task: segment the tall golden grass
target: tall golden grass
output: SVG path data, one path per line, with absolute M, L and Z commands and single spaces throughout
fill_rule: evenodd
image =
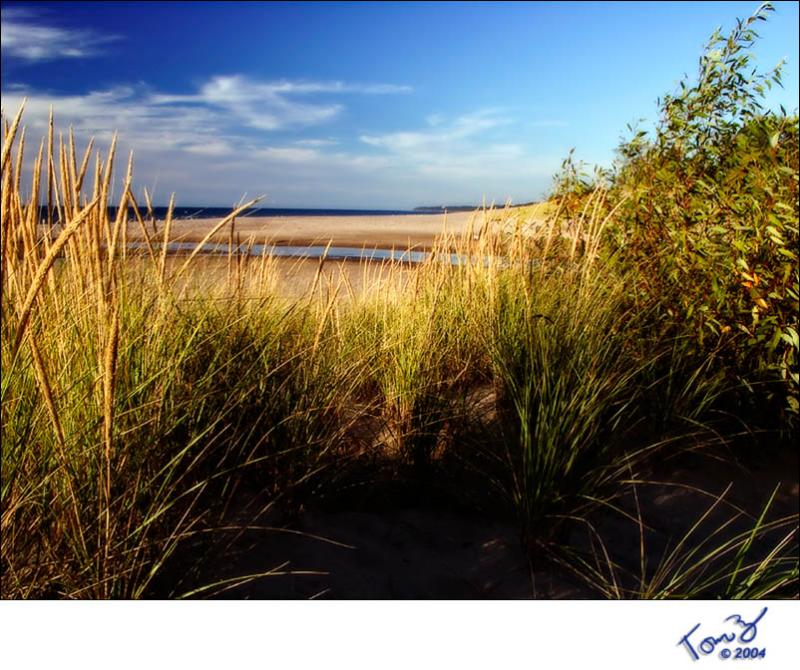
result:
M 230 525 L 230 510 L 248 496 L 260 500 L 252 519 L 310 497 L 323 477 L 337 476 L 358 458 L 389 463 L 423 482 L 445 477 L 481 482 L 476 488 L 519 518 L 527 537 L 550 534 L 559 516 L 603 492 L 633 461 L 624 439 L 642 416 L 646 376 L 666 350 L 642 336 L 648 314 L 627 302 L 627 281 L 601 243 L 608 220 L 599 190 L 586 203 L 583 216 L 567 223 L 553 205 L 524 212 L 508 209 L 477 212 L 463 236 L 443 235 L 426 261 L 413 269 L 399 263 L 363 264 L 361 289 L 353 288 L 349 273 L 328 273 L 324 256 L 305 295 L 289 299 L 280 294 L 273 258 L 244 255 L 235 232 L 236 217 L 256 201 L 239 206 L 210 230 L 205 241 L 229 225 L 229 251 L 222 277 L 203 278 L 199 244 L 184 260 L 168 258 L 173 199 L 163 226 L 156 226 L 148 193 L 143 211 L 134 195 L 132 157 L 128 160 L 115 215 L 109 215 L 116 138 L 103 156 L 90 141 L 79 162 L 74 136 L 56 136 L 53 118 L 32 163 L 26 191 L 22 110 L 3 127 L 2 178 L 2 538 L 3 597 L 127 598 L 208 593 L 211 585 L 172 583 L 176 568 L 200 559 L 196 542 Z M 145 241 L 143 255 L 126 243 L 129 226 L 137 226 Z M 681 397 L 691 405 L 693 389 L 704 398 L 718 389 L 692 386 Z

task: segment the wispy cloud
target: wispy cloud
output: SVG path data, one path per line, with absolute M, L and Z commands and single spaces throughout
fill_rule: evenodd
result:
M 252 128 L 270 131 L 293 125 L 312 125 L 328 121 L 340 114 L 344 107 L 339 103 L 308 102 L 298 99 L 297 94 L 329 92 L 323 85 L 312 87 L 306 84 L 297 84 L 290 82 L 258 82 L 240 75 L 213 77 L 194 94 L 183 95 L 160 94 L 151 96 L 149 103 L 154 106 L 199 106 L 225 110 Z
M 55 109 L 57 125 L 63 129 L 71 125 L 80 141 L 93 136 L 102 144 L 109 141 L 114 131 L 120 131 L 120 154 L 135 149 L 137 182 L 151 189 L 157 180 L 156 201 L 163 201 L 173 189 L 183 203 L 220 204 L 233 203 L 242 193 L 265 194 L 272 205 L 408 206 L 433 203 L 478 202 L 483 195 L 501 200 L 510 195 L 526 199 L 548 182 L 557 158 L 537 156 L 515 139 L 519 125 L 502 109 L 484 109 L 453 117 L 440 114 L 421 120 L 419 128 L 363 133 L 350 138 L 325 136 L 317 130 L 336 118 L 348 95 L 379 95 L 405 92 L 405 87 L 386 84 L 366 85 L 338 82 L 260 81 L 237 75 L 211 78 L 191 93 L 179 95 L 153 89 L 145 85 L 123 86 L 76 95 L 50 94 L 20 85 L 9 85 L 2 91 L 4 112 L 14 114 L 24 95 L 28 97 L 25 120 L 30 136 L 46 132 L 50 104 Z M 304 129 L 315 129 L 315 135 L 297 136 Z
M 318 148 L 321 147 L 330 147 L 339 144 L 338 140 L 330 138 L 320 139 L 311 138 L 309 139 L 305 139 L 297 140 L 293 143 L 298 146 Z
M 56 95 L 30 89 L 19 84 L 3 89 L 4 109 L 11 110 L 17 108 L 24 96 L 29 98 L 25 122 L 33 126 L 46 124 L 49 106 L 53 106 L 62 122 L 71 125 L 81 134 L 106 139 L 119 129 L 136 148 L 185 149 L 193 153 L 220 154 L 227 148 L 232 151 L 253 141 L 241 131 L 247 128 L 268 133 L 323 124 L 336 118 L 346 107 L 341 101 L 318 100 L 318 94 L 349 94 L 380 95 L 405 92 L 409 87 L 387 84 L 362 85 L 339 82 L 280 81 L 276 82 L 254 80 L 241 75 L 211 77 L 193 93 L 180 95 L 156 91 L 144 85 L 116 87 L 79 95 Z M 334 140 L 307 140 L 307 146 L 330 145 Z
M 152 97 L 151 102 L 156 105 L 200 105 L 223 109 L 236 116 L 252 128 L 270 131 L 293 125 L 311 125 L 326 122 L 338 116 L 345 109 L 342 103 L 308 102 L 302 99 L 314 94 L 350 94 L 381 95 L 406 93 L 412 90 L 408 86 L 388 84 L 355 84 L 336 81 L 259 81 L 240 75 L 214 76 L 194 94 L 184 95 L 159 94 Z
M 396 132 L 377 135 L 366 134 L 361 136 L 361 141 L 371 146 L 385 148 L 398 153 L 416 152 L 420 150 L 428 151 L 446 145 L 451 146 L 455 143 L 480 134 L 495 127 L 508 124 L 509 120 L 500 114 L 498 110 L 489 109 L 458 117 L 449 124 L 445 124 L 444 119 L 440 114 L 428 118 L 428 123 L 434 129 Z
M 343 107 L 342 94 L 380 95 L 406 91 L 406 87 L 390 85 L 362 85 L 337 82 L 259 82 L 239 76 L 213 78 L 188 95 L 175 95 L 154 90 L 146 85 L 122 86 L 77 95 L 55 94 L 12 83 L 2 89 L 4 113 L 13 115 L 26 97 L 25 124 L 31 136 L 46 133 L 51 104 L 60 129 L 73 128 L 80 142 L 94 136 L 100 145 L 109 142 L 115 130 L 120 132 L 120 153 L 135 149 L 137 170 L 142 183 L 150 184 L 157 174 L 160 184 L 197 203 L 224 203 L 236 193 L 247 192 L 292 194 L 316 184 L 322 198 L 327 187 L 339 198 L 343 197 L 339 181 L 369 183 L 371 171 L 386 167 L 386 159 L 349 152 L 338 148 L 339 140 L 329 137 L 293 137 L 298 129 L 315 127 L 334 118 L 324 110 Z M 319 102 L 315 93 L 340 94 L 333 102 Z
M 174 150 L 187 146 L 213 143 L 226 140 L 226 129 L 218 115 L 209 110 L 198 107 L 163 107 L 152 103 L 152 95 L 145 86 L 122 86 L 80 95 L 49 94 L 21 86 L 2 91 L 4 111 L 12 115 L 21 104 L 23 96 L 28 98 L 25 114 L 25 125 L 34 130 L 46 128 L 50 106 L 54 107 L 59 127 L 72 126 L 78 136 L 97 138 L 100 142 L 109 140 L 115 131 L 119 131 L 128 143 L 144 151 L 151 149 Z
M 49 23 L 44 16 L 29 9 L 19 8 L 3 8 L 0 14 L 0 41 L 3 56 L 30 62 L 47 61 L 61 59 L 87 58 L 100 54 L 105 45 L 118 39 L 118 36 L 99 34 L 89 30 L 77 30 L 60 27 Z
M 359 139 L 365 144 L 387 152 L 397 164 L 403 165 L 405 170 L 431 178 L 446 180 L 469 179 L 486 183 L 494 181 L 495 175 L 508 172 L 511 165 L 521 173 L 527 173 L 530 167 L 524 147 L 517 143 L 492 137 L 492 131 L 514 123 L 501 109 L 484 109 L 449 120 L 440 113 L 427 117 L 427 128 L 378 134 L 364 134 Z

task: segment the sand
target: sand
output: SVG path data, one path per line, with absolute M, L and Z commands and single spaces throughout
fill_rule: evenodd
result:
M 319 259 L 299 259 L 271 258 L 269 262 L 268 278 L 274 282 L 272 287 L 280 297 L 291 299 L 306 297 L 311 289 L 316 285 L 317 292 L 327 296 L 329 290 L 337 291 L 341 300 L 347 300 L 351 293 L 357 296 L 374 290 L 377 285 L 393 281 L 399 284 L 407 279 L 417 266 L 410 265 L 391 268 L 378 263 L 363 263 L 351 261 L 327 260 L 321 269 Z M 219 289 L 224 296 L 231 268 L 235 274 L 235 266 L 231 267 L 226 257 L 201 255 L 193 260 L 190 270 L 186 276 L 191 289 L 188 295 L 208 293 L 209 289 Z M 252 259 L 246 273 L 246 285 L 258 280 L 260 259 Z M 186 259 L 179 256 L 167 257 L 167 273 L 182 267 Z M 129 263 L 141 262 L 147 268 L 150 261 L 144 256 L 129 259 Z M 186 282 L 180 282 L 179 287 L 183 287 Z
M 528 554 L 521 544 L 518 526 L 511 518 L 485 513 L 459 511 L 411 490 L 387 508 L 377 484 L 371 497 L 368 482 L 350 481 L 364 497 L 318 509 L 303 509 L 288 525 L 274 509 L 253 518 L 253 510 L 270 501 L 259 490 L 239 495 L 240 510 L 231 508 L 226 523 L 244 528 L 233 541 L 223 542 L 208 554 L 207 574 L 198 581 L 202 584 L 243 575 L 257 575 L 280 566 L 297 573 L 252 580 L 220 594 L 224 598 L 273 599 L 306 598 L 361 599 L 566 599 L 600 598 L 599 594 L 540 549 Z M 618 568 L 616 578 L 629 588 L 638 588 L 642 542 L 651 571 L 683 541 L 682 557 L 696 550 L 695 561 L 712 549 L 703 542 L 715 531 L 713 546 L 720 546 L 740 533 L 747 533 L 777 484 L 781 483 L 768 516 L 769 520 L 798 513 L 797 454 L 777 454 L 745 468 L 722 450 L 686 451 L 663 459 L 644 472 L 635 492 L 625 489 L 612 508 L 599 507 L 585 519 L 568 525 L 560 541 L 589 558 L 598 550 L 596 532 Z M 757 560 L 788 531 L 784 529 L 771 534 L 769 541 L 758 540 L 747 560 Z M 706 522 L 691 530 L 713 505 Z M 646 529 L 642 532 L 636 520 L 640 513 Z M 173 582 L 177 594 L 187 586 Z M 755 516 L 741 515 L 741 509 Z
M 472 218 L 476 227 L 484 221 L 484 212 L 459 212 L 445 215 L 439 214 L 365 216 L 322 216 L 250 217 L 238 218 L 235 223 L 235 232 L 244 243 L 251 238 L 257 243 L 267 242 L 278 245 L 323 245 L 377 248 L 408 248 L 429 249 L 434 243 L 436 238 L 444 233 L 460 235 L 467 229 Z M 173 221 L 170 235 L 171 241 L 199 242 L 221 220 L 216 217 Z M 229 239 L 230 227 L 226 225 L 210 241 L 225 242 Z M 130 241 L 141 238 L 141 230 L 138 225 L 132 224 L 128 233 Z

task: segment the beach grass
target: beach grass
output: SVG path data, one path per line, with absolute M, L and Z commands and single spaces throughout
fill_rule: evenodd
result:
M 271 258 L 230 255 L 221 276 L 210 282 L 191 279 L 198 256 L 167 264 L 165 239 L 149 235 L 149 251 L 134 258 L 124 244 L 125 230 L 145 219 L 136 208 L 129 222 L 124 209 L 111 221 L 107 208 L 114 148 L 89 171 L 87 159 L 77 163 L 71 138 L 51 157 L 37 154 L 30 194 L 51 182 L 50 218 L 39 220 L 39 199 L 22 197 L 23 142 L 16 123 L 6 130 L 3 168 L 3 376 L 2 545 L 4 597 L 144 597 L 158 593 L 159 574 L 200 535 L 212 533 L 241 492 L 258 490 L 263 512 L 273 506 L 291 507 L 309 499 L 327 471 L 346 469 L 357 444 L 406 469 L 420 482 L 430 481 L 449 452 L 458 452 L 519 521 L 522 535 L 530 541 L 552 536 L 560 518 L 613 487 L 636 454 L 624 444 L 656 394 L 667 425 L 691 407 L 696 423 L 721 390 L 703 370 L 687 375 L 677 393 L 674 361 L 662 377 L 654 371 L 663 357 L 676 356 L 676 347 L 646 338 L 648 311 L 637 312 L 627 298 L 628 272 L 598 253 L 598 236 L 607 223 L 585 215 L 566 236 L 554 218 L 525 226 L 492 213 L 460 239 L 442 239 L 441 250 L 412 271 L 397 264 L 363 265 L 365 291 L 354 291 L 344 274 L 337 280 L 324 276 L 322 262 L 306 296 L 288 299 L 280 295 Z M 469 398 L 483 388 L 493 404 L 484 423 L 495 426 L 492 440 L 465 436 L 463 426 L 476 425 Z M 467 261 L 455 267 L 441 259 L 455 246 Z M 130 168 L 121 198 L 132 206 Z M 748 574 L 750 580 L 772 573 L 758 564 Z M 370 425 L 370 439 L 357 438 L 359 425 Z M 663 576 L 655 575 L 647 592 L 652 595 Z M 9 159 L 16 135 L 17 154 Z
M 132 157 L 126 162 L 119 199 L 110 202 L 117 142 L 95 155 L 91 143 L 79 157 L 74 137 L 57 135 L 51 118 L 49 135 L 31 150 L 20 111 L 2 126 L 2 502 L 0 554 L 4 598 L 132 598 L 207 594 L 292 571 L 281 563 L 256 575 L 217 576 L 202 567 L 217 537 L 276 515 L 288 525 L 308 507 L 328 504 L 352 484 L 396 490 L 399 481 L 409 497 L 425 501 L 433 490 L 471 506 L 516 519 L 525 550 L 576 576 L 603 597 L 752 597 L 797 595 L 797 514 L 775 513 L 774 494 L 756 510 L 729 506 L 725 491 L 702 492 L 712 503 L 655 557 L 646 547 L 651 534 L 639 504 L 650 467 L 688 451 L 709 450 L 746 463 L 792 451 L 796 434 L 797 258 L 786 241 L 797 236 L 797 209 L 783 208 L 769 247 L 758 247 L 758 277 L 770 277 L 772 292 L 741 297 L 725 263 L 706 267 L 703 256 L 654 250 L 657 226 L 674 243 L 679 225 L 673 215 L 648 209 L 639 188 L 659 149 L 640 150 L 616 179 L 582 180 L 568 169 L 550 202 L 528 207 L 479 209 L 461 235 L 444 232 L 422 264 L 361 262 L 355 288 L 351 272 L 326 272 L 326 257 L 317 260 L 313 282 L 298 295 L 284 295 L 274 258 L 241 253 L 235 230 L 240 207 L 207 231 L 206 239 L 228 230 L 227 254 L 213 273 L 204 274 L 199 249 L 185 257 L 169 256 L 171 212 L 159 228 L 135 195 Z M 594 520 L 602 513 L 622 513 L 639 537 L 638 554 L 623 566 Z M 797 151 L 779 155 L 773 145 L 765 171 L 782 161 L 785 192 L 796 197 Z M 720 292 L 717 302 L 700 307 L 703 272 Z M 182 591 L 169 584 L 176 573 L 200 575 Z M 571 547 L 576 528 L 590 528 L 587 548 Z M 666 202 L 677 185 L 662 186 L 657 197 Z M 746 289 L 757 284 L 751 257 Z M 132 231 L 144 247 L 127 244 Z M 770 443 L 762 455 L 753 445 Z

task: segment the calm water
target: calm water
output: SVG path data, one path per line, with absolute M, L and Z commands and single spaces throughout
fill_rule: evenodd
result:
M 251 256 L 269 255 L 274 257 L 317 259 L 322 257 L 327 250 L 326 258 L 330 260 L 381 261 L 388 261 L 417 264 L 425 261 L 431 256 L 430 252 L 397 249 L 399 250 L 351 247 L 274 245 L 255 244 L 249 247 Z M 168 244 L 168 252 L 172 254 L 189 254 L 197 248 L 197 242 L 173 242 Z M 228 255 L 228 247 L 227 243 L 206 243 L 200 248 L 200 253 L 206 255 Z M 459 265 L 466 262 L 466 257 L 452 253 L 441 258 L 452 265 Z M 148 247 L 145 242 L 129 242 L 128 248 L 134 250 L 144 250 Z M 242 244 L 234 253 L 247 253 L 248 247 Z

